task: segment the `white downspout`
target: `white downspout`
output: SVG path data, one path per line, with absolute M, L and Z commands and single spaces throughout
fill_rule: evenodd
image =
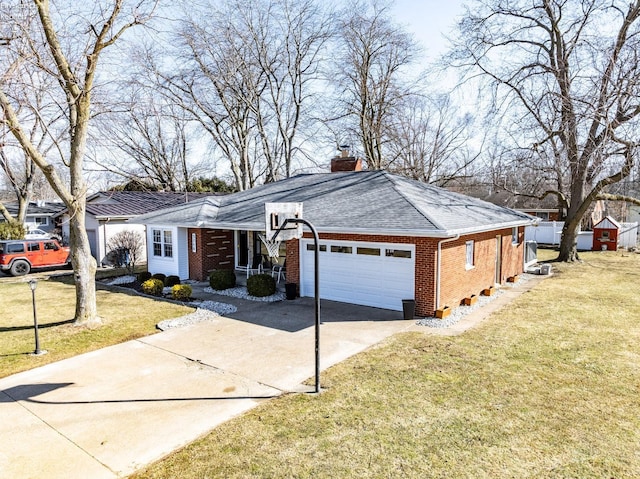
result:
M 460 234 L 456 234 L 455 236 L 438 241 L 437 250 L 436 273 L 436 299 L 435 310 L 439 309 L 440 305 L 441 275 L 441 246 L 443 243 L 450 242 L 454 241 L 460 238 Z

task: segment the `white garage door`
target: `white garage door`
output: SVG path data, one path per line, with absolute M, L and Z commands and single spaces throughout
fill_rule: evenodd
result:
M 320 297 L 325 299 L 402 311 L 402 299 L 413 299 L 415 284 L 415 245 L 401 244 L 353 242 L 320 240 Z M 301 240 L 301 296 L 314 296 L 314 240 Z

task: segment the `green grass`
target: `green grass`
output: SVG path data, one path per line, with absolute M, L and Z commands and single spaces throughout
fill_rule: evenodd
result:
M 186 314 L 193 309 L 169 303 L 120 292 L 112 292 L 102 289 L 97 290 L 98 313 L 105 323 L 98 328 L 92 329 L 75 326 L 72 321 L 75 309 L 75 287 L 62 281 L 39 280 L 36 291 L 36 307 L 39 326 L 40 348 L 47 350 L 48 354 L 36 357 L 29 354 L 34 351 L 35 346 L 31 290 L 26 282 L 4 280 L 0 285 L 2 301 L 0 311 L 0 378 L 5 376 L 96 349 L 154 333 L 156 324 L 162 320 Z
M 465 334 L 448 338 L 416 332 L 398 336 L 323 373 L 322 384 L 328 390 L 319 396 L 294 395 L 278 398 L 215 429 L 212 433 L 132 477 L 139 478 L 377 478 L 381 477 L 438 478 L 640 478 L 640 296 L 636 293 L 640 272 L 640 254 L 582 253 L 583 263 L 571 265 L 554 263 L 555 274 Z

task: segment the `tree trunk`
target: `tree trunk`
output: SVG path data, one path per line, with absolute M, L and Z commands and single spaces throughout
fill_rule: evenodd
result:
M 579 260 L 577 249 L 577 240 L 580 227 L 580 219 L 574 219 L 570 221 L 568 217 L 564 225 L 561 239 L 559 255 L 557 259 L 558 261 L 567 262 L 573 262 Z
M 31 196 L 30 195 L 26 197 L 22 196 L 18 196 L 18 212 L 16 216 L 16 221 L 21 224 L 25 224 L 28 210 L 28 207 Z
M 74 279 L 76 291 L 76 307 L 74 319 L 77 326 L 95 327 L 103 323 L 97 313 L 95 275 L 97 267 L 96 261 L 91 254 L 90 245 L 85 227 L 85 201 L 78 201 L 74 211 L 69 210 L 70 217 L 69 221 L 71 256 L 74 273 Z

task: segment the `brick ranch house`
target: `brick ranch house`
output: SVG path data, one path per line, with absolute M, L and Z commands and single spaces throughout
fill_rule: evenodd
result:
M 415 299 L 417 315 L 431 316 L 441 306 L 456 307 L 465 299 L 524 271 L 524 227 L 537 221 L 527 214 L 382 171 L 353 171 L 301 175 L 234 194 L 207 198 L 140 216 L 134 221 L 147 225 L 148 271 L 176 275 L 184 279 L 206 280 L 210 271 L 217 269 L 232 269 L 250 262 L 256 253 L 267 253 L 257 235 L 265 231 L 264 204 L 268 202 L 303 202 L 303 217 L 314 225 L 320 236 L 320 292 L 321 298 L 402 311 L 402 299 Z M 301 239 L 287 241 L 281 245 L 281 263 L 286 257 L 286 282 L 297 284 L 301 296 L 314 296 L 314 245 L 310 232 Z

